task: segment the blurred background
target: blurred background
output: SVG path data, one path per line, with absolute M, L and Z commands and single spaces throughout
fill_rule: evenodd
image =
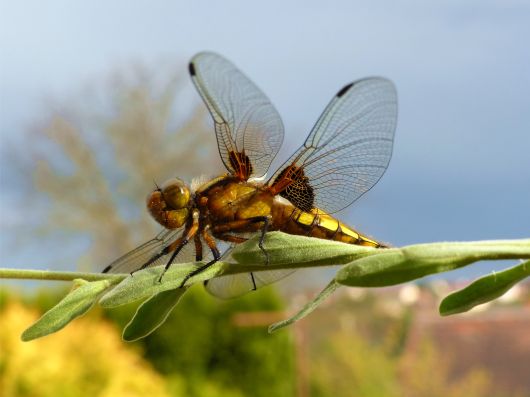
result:
M 66 2 L 0 2 L 0 267 L 98 271 L 111 260 L 156 234 L 159 229 L 145 212 L 145 197 L 157 183 L 175 175 L 185 179 L 222 172 L 211 121 L 187 75 L 187 62 L 197 51 L 212 50 L 230 59 L 266 93 L 282 116 L 286 131 L 284 145 L 272 168 L 278 165 L 299 146 L 330 99 L 345 83 L 374 74 L 391 78 L 397 86 L 400 110 L 393 157 L 387 172 L 376 187 L 339 215 L 345 222 L 378 239 L 396 245 L 438 241 L 524 238 L 529 236 L 530 150 L 530 5 L 523 1 L 387 1 L 285 2 L 273 0 L 260 4 L 237 1 Z M 464 316 L 439 319 L 436 308 L 441 297 L 477 276 L 513 265 L 509 262 L 488 262 L 403 287 L 368 290 L 342 289 L 312 316 L 287 330 L 268 336 L 265 327 L 297 310 L 325 285 L 335 270 L 302 271 L 277 285 L 232 301 L 216 301 L 197 287 L 185 296 L 166 324 L 146 340 L 129 344 L 120 341 L 120 330 L 135 310 L 133 306 L 110 311 L 97 310 L 54 335 L 29 343 L 19 342 L 19 333 L 70 288 L 64 284 L 0 281 L 0 394 L 7 396 L 151 395 L 156 396 L 525 396 L 530 395 L 530 382 L 523 369 L 530 367 L 530 295 L 528 284 L 520 285 L 495 304 Z

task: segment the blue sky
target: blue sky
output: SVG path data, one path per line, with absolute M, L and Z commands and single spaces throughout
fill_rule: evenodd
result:
M 105 77 L 119 65 L 141 62 L 153 65 L 162 60 L 185 60 L 201 50 L 213 50 L 229 58 L 266 92 L 281 114 L 286 128 L 286 140 L 280 156 L 286 156 L 301 142 L 333 94 L 347 82 L 370 75 L 383 75 L 397 84 L 400 108 L 394 155 L 386 175 L 374 189 L 342 214 L 343 219 L 372 235 L 397 245 L 434 241 L 521 238 L 530 236 L 530 81 L 530 3 L 523 1 L 365 1 L 272 1 L 263 2 L 233 1 L 213 2 L 145 1 L 81 2 L 77 1 L 17 2 L 0 0 L 0 145 L 21 144 L 18 133 L 29 127 L 44 110 L 46 98 L 67 98 L 86 83 Z M 8 212 L 11 202 L 17 198 L 17 183 L 6 161 L 1 161 L 1 234 L 9 233 L 11 224 L 24 224 L 23 214 Z M 18 259 L 2 247 L 2 263 L 18 263 Z M 480 273 L 500 265 L 484 264 Z

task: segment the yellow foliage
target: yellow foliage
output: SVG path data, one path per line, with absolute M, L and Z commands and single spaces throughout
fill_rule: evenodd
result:
M 159 397 L 169 396 L 164 379 L 159 375 L 132 348 L 127 348 L 121 340 L 116 329 L 107 323 L 89 318 L 77 319 L 59 333 L 27 343 L 20 340 L 20 335 L 26 327 L 37 319 L 38 313 L 16 302 L 11 302 L 5 307 L 0 318 L 0 394 L 4 397 L 76 397 L 89 396 L 93 397 L 142 396 Z M 174 387 L 180 382 L 172 382 L 173 395 L 180 395 Z
M 386 332 L 375 340 L 370 340 L 369 334 L 364 334 L 353 321 L 344 321 L 342 326 L 328 332 L 318 345 L 312 347 L 310 354 L 311 377 L 313 396 L 344 396 L 367 397 L 383 396 L 388 397 L 462 397 L 489 397 L 494 384 L 493 375 L 482 368 L 476 367 L 455 376 L 452 372 L 453 367 L 453 358 L 447 356 L 446 352 L 442 351 L 429 339 L 420 340 L 416 349 L 408 347 L 403 354 L 393 354 L 395 349 L 390 341 L 396 338 L 396 331 L 389 321 L 384 328 Z M 376 310 L 368 314 L 374 318 L 381 316 Z M 368 320 L 358 315 L 357 319 L 366 324 Z M 381 343 L 382 339 L 388 343 Z
M 396 374 L 396 360 L 391 358 L 383 347 L 372 346 L 365 341 L 363 337 L 354 334 L 338 331 L 331 335 L 318 350 L 318 358 L 313 359 L 311 364 L 312 368 L 313 387 L 317 390 L 318 395 L 347 396 L 365 397 L 382 396 L 389 397 L 400 396 L 400 386 Z
M 424 339 L 419 344 L 418 349 L 410 349 L 402 356 L 400 364 L 400 379 L 407 392 L 407 396 L 414 397 L 430 396 L 435 397 L 458 397 L 462 396 L 471 397 L 477 397 L 488 396 L 492 387 L 492 379 L 490 374 L 481 368 L 470 368 L 468 372 L 463 373 L 456 379 L 451 375 L 452 359 L 442 352 L 438 351 L 430 340 Z

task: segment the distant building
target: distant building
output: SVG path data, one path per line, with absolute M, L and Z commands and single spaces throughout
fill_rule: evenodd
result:
M 497 389 L 493 391 L 501 394 L 521 392 L 530 394 L 530 302 L 528 298 L 528 284 L 520 286 L 518 305 L 514 303 L 514 299 L 504 299 L 505 304 L 499 303 L 492 304 L 483 310 L 474 310 L 470 312 L 442 318 L 437 311 L 438 303 L 434 294 L 424 290 L 418 304 L 406 344 L 406 349 L 416 349 L 423 338 L 427 337 L 442 351 L 452 359 L 451 376 L 456 377 L 479 365 L 494 376 L 494 384 Z

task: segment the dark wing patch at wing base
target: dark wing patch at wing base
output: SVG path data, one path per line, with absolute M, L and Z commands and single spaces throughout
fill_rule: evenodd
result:
M 235 170 L 237 170 L 237 174 L 241 180 L 246 180 L 253 174 L 253 169 L 252 164 L 249 157 L 245 153 L 244 148 L 242 152 L 238 152 L 230 151 L 228 156 L 231 167 Z
M 383 78 L 365 78 L 343 87 L 334 97 L 324 111 L 308 136 L 303 146 L 299 148 L 269 180 L 271 192 L 288 198 L 295 206 L 306 211 L 310 206 L 332 213 L 345 208 L 374 186 L 384 173 L 390 161 L 397 118 L 397 96 L 393 82 Z M 313 196 L 312 204 L 310 192 Z
M 277 187 L 280 195 L 296 205 L 300 209 L 307 212 L 311 211 L 314 207 L 315 194 L 308 177 L 305 176 L 303 168 L 290 165 L 282 170 L 278 176 L 274 179 L 273 186 Z M 285 187 L 280 188 L 280 185 L 285 185 Z

